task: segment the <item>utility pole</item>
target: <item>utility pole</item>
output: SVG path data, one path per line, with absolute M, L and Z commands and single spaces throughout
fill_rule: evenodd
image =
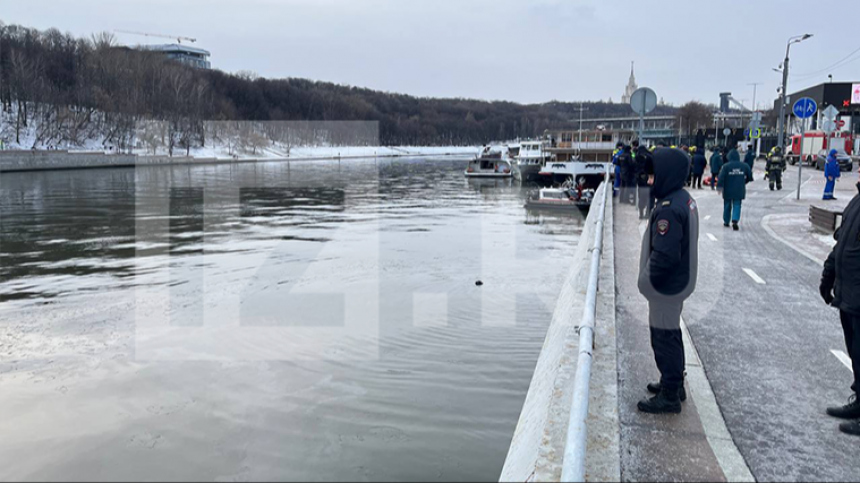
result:
M 778 145 L 782 150 L 784 143 L 786 125 L 785 120 L 785 110 L 787 91 L 787 86 L 789 67 L 789 52 L 791 44 L 801 42 L 813 36 L 810 34 L 803 34 L 805 35 L 792 37 L 788 39 L 785 58 L 783 62 L 782 69 L 783 78 L 782 83 L 782 89 L 780 99 L 780 104 L 778 124 Z
M 753 83 L 749 83 L 746 85 L 752 85 L 753 87 L 752 107 L 752 111 L 757 111 L 756 100 L 756 94 L 757 86 L 763 84 L 760 82 L 755 82 Z
M 583 112 L 588 110 L 588 108 L 584 108 L 583 106 L 583 102 L 580 102 L 579 113 L 580 113 L 579 128 L 578 142 L 580 151 L 582 148 L 582 134 L 583 128 L 582 130 L 583 118 Z

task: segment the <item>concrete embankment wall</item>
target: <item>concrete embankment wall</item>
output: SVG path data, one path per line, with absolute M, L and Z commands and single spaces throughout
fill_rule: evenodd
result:
M 129 154 L 106 154 L 99 152 L 72 152 L 61 150 L 51 151 L 0 151 L 0 172 L 33 171 L 71 169 L 104 168 L 200 164 L 224 164 L 320 160 L 331 159 L 349 159 L 386 158 L 422 156 L 418 153 L 390 154 L 375 156 L 342 156 L 337 158 L 329 157 L 299 157 L 279 159 L 265 158 L 242 158 L 238 159 L 220 158 L 199 158 L 184 156 L 148 156 Z M 434 153 L 433 156 L 463 156 L 465 153 Z
M 597 230 L 598 209 L 592 209 L 587 217 L 582 235 L 577 245 L 573 264 L 560 291 L 558 299 L 501 475 L 499 481 L 560 481 L 578 354 L 578 327 L 583 315 L 590 266 L 591 250 Z M 619 432 L 617 397 L 617 373 L 615 327 L 613 213 L 611 200 L 607 205 L 596 317 L 594 358 L 592 369 L 587 464 L 589 481 L 620 481 Z M 605 195 L 602 186 L 596 197 Z

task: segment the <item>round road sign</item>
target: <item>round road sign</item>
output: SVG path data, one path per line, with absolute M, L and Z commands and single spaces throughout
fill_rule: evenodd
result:
M 730 128 L 726 128 L 723 130 L 723 134 L 726 136 L 730 135 L 732 131 L 731 130 Z
M 643 115 L 652 111 L 657 106 L 657 97 L 655 92 L 651 88 L 643 87 L 638 89 L 632 94 L 630 104 L 633 111 L 640 115 Z

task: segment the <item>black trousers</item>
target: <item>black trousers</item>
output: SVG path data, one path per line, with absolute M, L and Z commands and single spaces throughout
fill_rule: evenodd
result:
M 840 314 L 848 354 L 852 361 L 854 376 L 854 381 L 851 389 L 857 394 L 860 389 L 860 316 L 841 311 Z
M 640 186 L 637 188 L 638 194 L 638 208 L 640 213 L 644 213 L 650 215 L 655 203 L 652 197 L 651 192 L 651 187 L 646 185 L 647 186 Z
M 663 388 L 669 390 L 678 390 L 683 384 L 685 364 L 685 357 L 682 334 L 680 327 L 680 321 L 683 304 L 676 304 L 649 302 L 649 317 L 651 341 L 657 367 L 661 374 L 660 382 Z
M 701 189 L 702 187 L 702 181 L 703 175 L 701 174 L 694 174 L 693 177 L 692 187 L 695 188 Z
M 634 204 L 635 206 L 636 200 L 636 184 L 632 178 L 622 178 L 621 189 L 621 198 L 622 202 L 627 203 Z
M 778 170 L 773 170 L 768 173 L 769 183 L 770 189 L 774 189 L 774 187 L 781 189 L 782 187 L 782 170 L 776 169 Z

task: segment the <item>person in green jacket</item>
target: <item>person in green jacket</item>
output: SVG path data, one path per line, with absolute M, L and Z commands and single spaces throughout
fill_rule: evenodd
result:
M 709 161 L 711 169 L 711 181 L 710 185 L 712 190 L 716 189 L 717 179 L 721 170 L 723 163 L 721 152 L 723 148 L 721 147 L 715 146 L 714 151 Z
M 742 201 L 745 199 L 746 191 L 746 184 L 753 180 L 752 172 L 747 164 L 741 162 L 739 153 L 733 149 L 728 153 L 727 158 L 728 162 L 722 166 L 719 174 L 718 188 L 721 190 L 724 201 L 724 213 L 723 218 L 725 227 L 728 227 L 731 222 L 733 230 L 738 231 L 741 214 Z

